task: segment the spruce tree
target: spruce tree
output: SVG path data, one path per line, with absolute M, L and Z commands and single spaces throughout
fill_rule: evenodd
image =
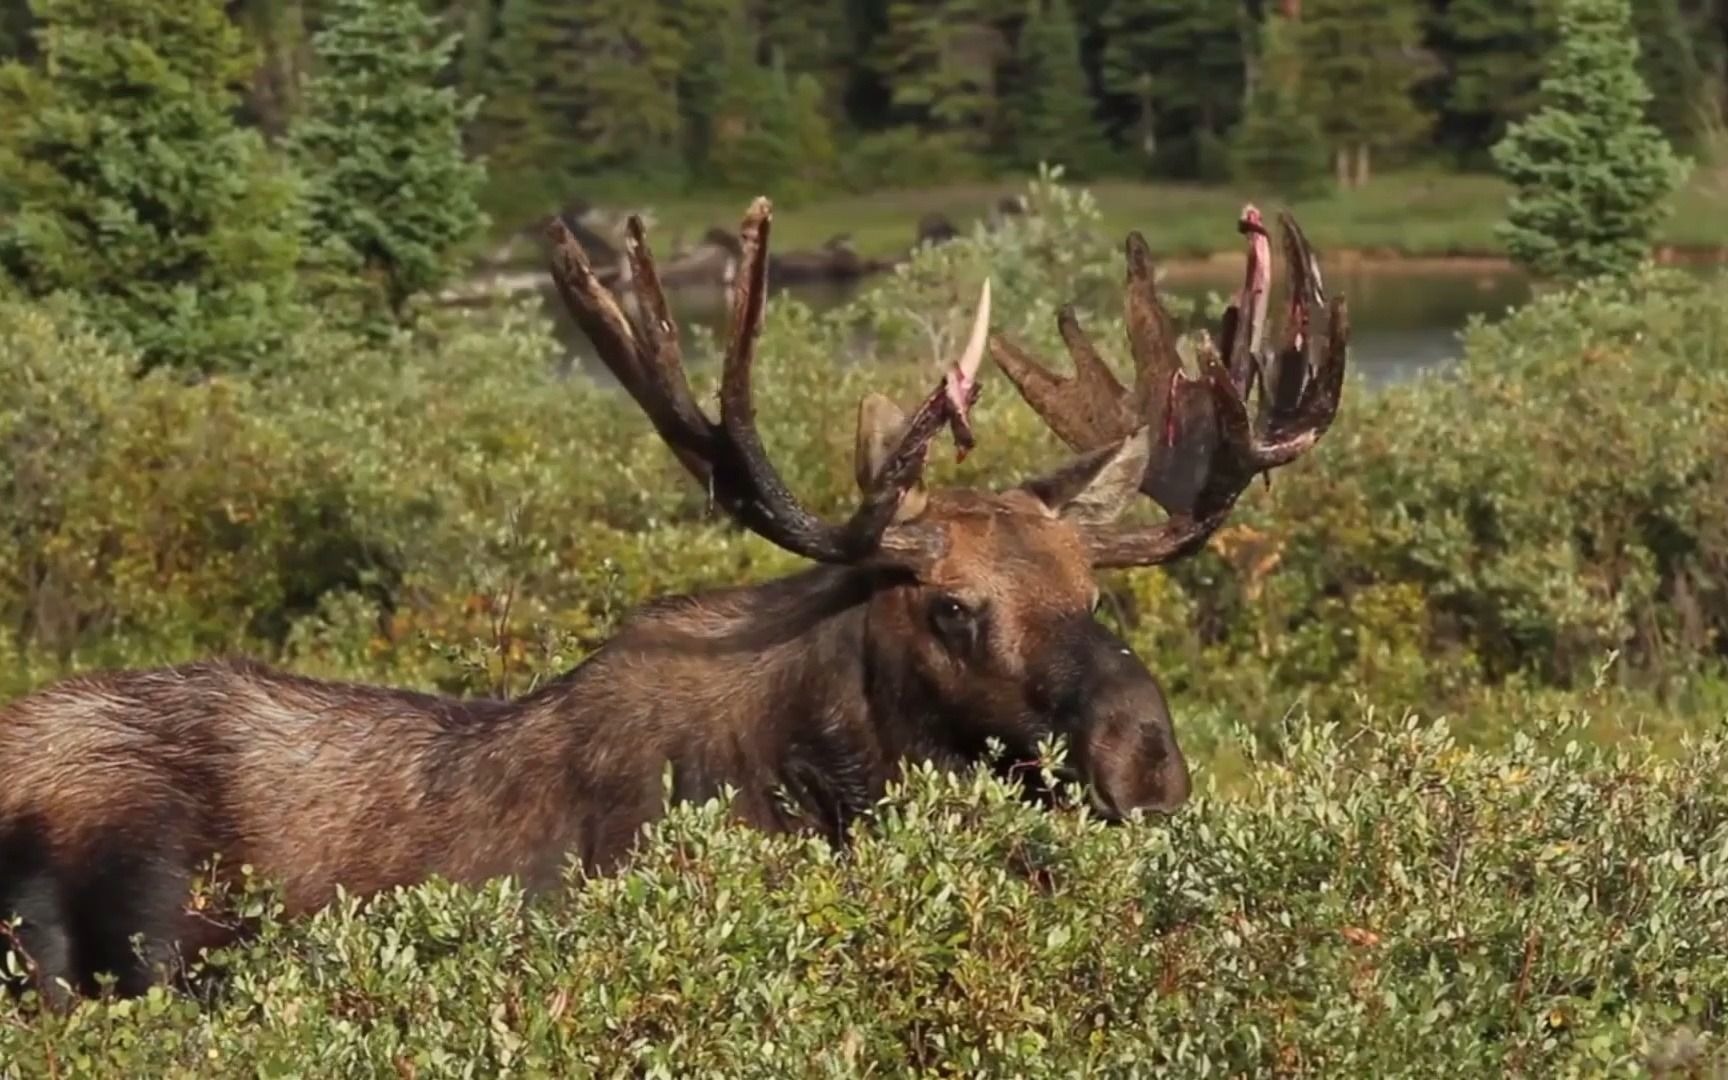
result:
M 996 68 L 1007 55 L 1006 41 L 993 17 L 992 5 L 984 0 L 889 0 L 886 31 L 880 46 L 879 67 L 890 89 L 894 110 L 902 117 L 931 129 L 954 135 L 980 148 L 996 124 L 999 108 Z
M 1647 257 L 1654 232 L 1687 168 L 1646 116 L 1650 93 L 1638 70 L 1638 50 L 1628 0 L 1563 0 L 1559 23 L 1560 37 L 1541 85 L 1542 106 L 1534 115 L 1515 125 L 1494 149 L 1494 158 L 1515 189 L 1501 235 L 1513 257 L 1541 277 L 1561 280 L 1628 273 Z
M 1170 145 L 1178 173 L 1204 176 L 1213 165 L 1201 153 L 1209 141 L 1223 136 L 1237 121 L 1242 107 L 1246 74 L 1243 40 L 1245 10 L 1241 0 L 1115 0 L 1100 11 L 1102 83 L 1107 92 L 1136 118 L 1132 138 L 1149 158 L 1160 144 Z
M 1693 36 L 1677 0 L 1639 0 L 1634 7 L 1634 21 L 1640 46 L 1640 70 L 1651 92 L 1649 116 L 1670 141 L 1679 146 L 1690 146 L 1698 134 L 1705 103 L 1706 81 L 1698 49 L 1694 47 Z
M 497 29 L 488 46 L 482 108 L 475 143 L 483 151 L 493 175 L 507 183 L 528 174 L 559 174 L 573 169 L 579 156 L 567 131 L 574 117 L 583 106 L 580 67 L 572 61 L 577 32 L 569 0 L 503 0 L 497 15 Z
M 569 145 L 579 155 L 575 166 L 587 173 L 621 172 L 645 176 L 664 176 L 681 162 L 682 120 L 678 98 L 678 79 L 685 60 L 686 42 L 664 10 L 664 0 L 566 0 L 576 32 L 570 48 L 558 61 L 573 73 L 579 105 L 566 119 L 570 122 Z
M 42 66 L 0 68 L 0 172 L 0 276 L 27 295 L 69 294 L 80 300 L 95 324 L 129 339 L 148 365 L 199 370 L 246 367 L 269 355 L 302 314 L 297 299 L 300 220 L 296 185 L 256 132 L 238 127 L 233 117 L 255 61 L 219 0 L 37 0 Z
M 437 82 L 453 55 L 457 39 L 441 37 L 436 21 L 414 0 L 329 0 L 324 25 L 313 41 L 317 67 L 307 91 L 306 112 L 291 131 L 290 150 L 307 181 L 308 235 L 314 249 L 331 254 L 337 265 L 355 273 L 365 285 L 367 320 L 385 316 L 400 323 L 411 298 L 439 287 L 452 275 L 456 248 L 474 236 L 483 224 L 476 199 L 484 173 L 464 157 L 461 132 L 474 107 Z
M 1369 179 L 1371 151 L 1407 145 L 1427 130 L 1428 120 L 1418 108 L 1411 92 L 1423 76 L 1419 14 L 1413 0 L 1305 0 L 1299 25 L 1302 56 L 1303 101 L 1314 115 L 1332 151 L 1340 183 L 1358 187 Z
M 779 201 L 794 201 L 831 181 L 839 161 L 831 128 L 824 112 L 824 89 L 813 75 L 790 76 L 776 49 L 768 66 L 756 62 L 758 39 L 743 21 L 721 30 L 726 61 L 718 95 L 709 112 L 711 131 L 704 177 L 723 186 L 757 193 L 771 188 Z
M 1017 66 L 1019 85 L 1013 122 L 1013 147 L 1022 167 L 1035 168 L 1042 163 L 1061 165 L 1072 175 L 1085 175 L 1100 166 L 1105 150 L 1081 63 L 1078 27 L 1066 0 L 1032 0 L 1018 43 Z
M 1450 69 L 1450 83 L 1444 99 L 1448 126 L 1459 133 L 1465 150 L 1477 153 L 1502 138 L 1509 123 L 1529 114 L 1536 107 L 1543 60 L 1554 40 L 1556 0 L 1450 0 L 1438 25 L 1437 45 L 1442 49 Z
M 1308 194 L 1323 188 L 1326 169 L 1326 146 L 1317 122 L 1304 108 L 1300 97 L 1301 58 L 1296 46 L 1296 28 L 1279 15 L 1268 15 L 1260 30 L 1258 74 L 1242 120 L 1233 133 L 1230 149 L 1231 171 L 1242 182 L 1271 187 L 1288 196 Z

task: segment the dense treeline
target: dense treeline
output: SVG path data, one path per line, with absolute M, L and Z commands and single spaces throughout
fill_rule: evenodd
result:
M 466 130 L 470 149 L 486 154 L 497 183 L 512 191 L 537 177 L 620 175 L 704 186 L 749 186 L 770 175 L 778 187 L 916 183 L 1053 159 L 1081 175 L 1110 172 L 1218 179 L 1236 170 L 1289 179 L 1329 164 L 1346 183 L 1358 183 L 1384 154 L 1438 155 L 1451 164 L 1484 166 L 1490 146 L 1533 105 L 1543 54 L 1553 40 L 1558 0 L 436 0 L 428 5 L 455 39 L 444 76 L 466 98 L 484 102 Z M 1644 75 L 1654 91 L 1651 118 L 1683 149 L 1715 129 L 1728 67 L 1728 1 L 1643 0 L 1634 6 Z M 313 38 L 334 7 L 331 0 L 233 0 L 227 8 L 257 48 L 247 112 L 267 133 L 281 133 L 305 104 L 304 77 L 318 65 Z M 31 0 L 0 0 L 0 54 L 30 55 Z

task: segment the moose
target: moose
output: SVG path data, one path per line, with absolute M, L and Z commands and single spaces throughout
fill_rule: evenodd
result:
M 1297 459 L 1329 429 L 1341 400 L 1349 333 L 1343 299 L 1326 300 L 1315 254 L 1294 220 L 1281 219 L 1289 302 L 1275 344 L 1267 344 L 1272 245 L 1257 210 L 1244 211 L 1246 279 L 1213 337 L 1200 333 L 1186 363 L 1141 234 L 1126 238 L 1126 325 L 1135 378 L 1124 387 L 1066 307 L 1058 318 L 1074 373 L 1059 374 L 991 330 L 987 281 L 963 352 L 910 413 L 874 393 L 858 407 L 856 508 L 838 524 L 811 513 L 783 483 L 757 432 L 751 376 L 765 306 L 771 205 L 759 198 L 745 216 L 715 420 L 693 394 L 642 222 L 631 220 L 625 245 L 637 309 L 629 315 L 561 222 L 551 224 L 553 282 L 602 360 L 679 461 L 736 524 L 814 564 L 782 580 L 650 601 L 578 667 L 514 700 L 455 699 L 391 688 L 312 680 L 240 658 L 67 678 L 0 710 L 0 936 L 51 1007 L 99 992 L 106 975 L 123 996 L 183 973 L 182 960 L 242 932 L 189 903 L 197 873 L 247 864 L 276 885 L 288 916 L 326 906 L 340 889 L 363 896 L 436 877 L 464 883 L 511 875 L 533 892 L 557 885 L 573 861 L 592 874 L 614 871 L 667 802 L 733 793 L 732 814 L 752 828 L 819 832 L 840 845 L 908 760 L 949 768 L 1030 755 L 1050 736 L 1069 744 L 1065 778 L 1106 819 L 1177 810 L 1189 796 L 1190 776 L 1159 684 L 1125 643 L 1096 619 L 1096 569 L 1161 565 L 1201 549 L 1254 478 Z M 1073 453 L 1052 471 L 998 491 L 925 487 L 927 451 L 945 428 L 965 452 L 985 352 Z M 1139 493 L 1164 510 L 1154 524 L 1118 520 Z

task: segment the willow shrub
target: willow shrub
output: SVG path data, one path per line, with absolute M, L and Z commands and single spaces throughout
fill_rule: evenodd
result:
M 93 1002 L 66 1019 L 0 1003 L 0 1076 L 465 1076 L 1250 1075 L 1627 1075 L 1662 1066 L 1702 1076 L 1721 1064 L 1728 967 L 1728 730 L 1656 759 L 1642 746 L 1598 749 L 1576 739 L 1581 716 L 1507 716 L 1523 733 L 1499 752 L 1463 749 L 1439 726 L 1365 716 L 1348 745 L 1331 727 L 1299 727 L 1238 796 L 1205 793 L 1176 819 L 1116 826 L 1027 806 L 989 775 L 912 774 L 842 858 L 819 841 L 768 837 L 726 824 L 719 804 L 679 809 L 651 831 L 630 870 L 531 900 L 505 880 L 474 890 L 437 883 L 336 906 L 303 922 L 266 921 L 258 939 L 212 957 L 204 1000 L 160 994 L 128 1002 Z

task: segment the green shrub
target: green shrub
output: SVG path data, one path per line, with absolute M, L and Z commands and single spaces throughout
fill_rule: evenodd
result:
M 0 1003 L 0 1074 L 456 1076 L 1198 1075 L 1625 1075 L 1664 1060 L 1697 1070 L 1720 1061 L 1728 969 L 1728 743 L 1721 732 L 1664 761 L 1638 746 L 1594 750 L 1575 740 L 1578 717 L 1504 716 L 1521 734 L 1503 753 L 1462 750 L 1440 726 L 1368 716 L 1348 747 L 1332 730 L 1300 727 L 1239 797 L 1204 794 L 1177 819 L 1116 826 L 1030 807 L 989 776 L 914 773 L 842 858 L 818 841 L 768 837 L 725 824 L 721 806 L 678 809 L 648 833 L 640 859 L 626 872 L 530 901 L 507 881 L 472 890 L 435 883 L 362 902 L 349 899 L 301 923 L 266 922 L 260 938 L 212 958 L 219 979 L 206 1004 L 167 995 L 90 1005 L 63 1019 Z

